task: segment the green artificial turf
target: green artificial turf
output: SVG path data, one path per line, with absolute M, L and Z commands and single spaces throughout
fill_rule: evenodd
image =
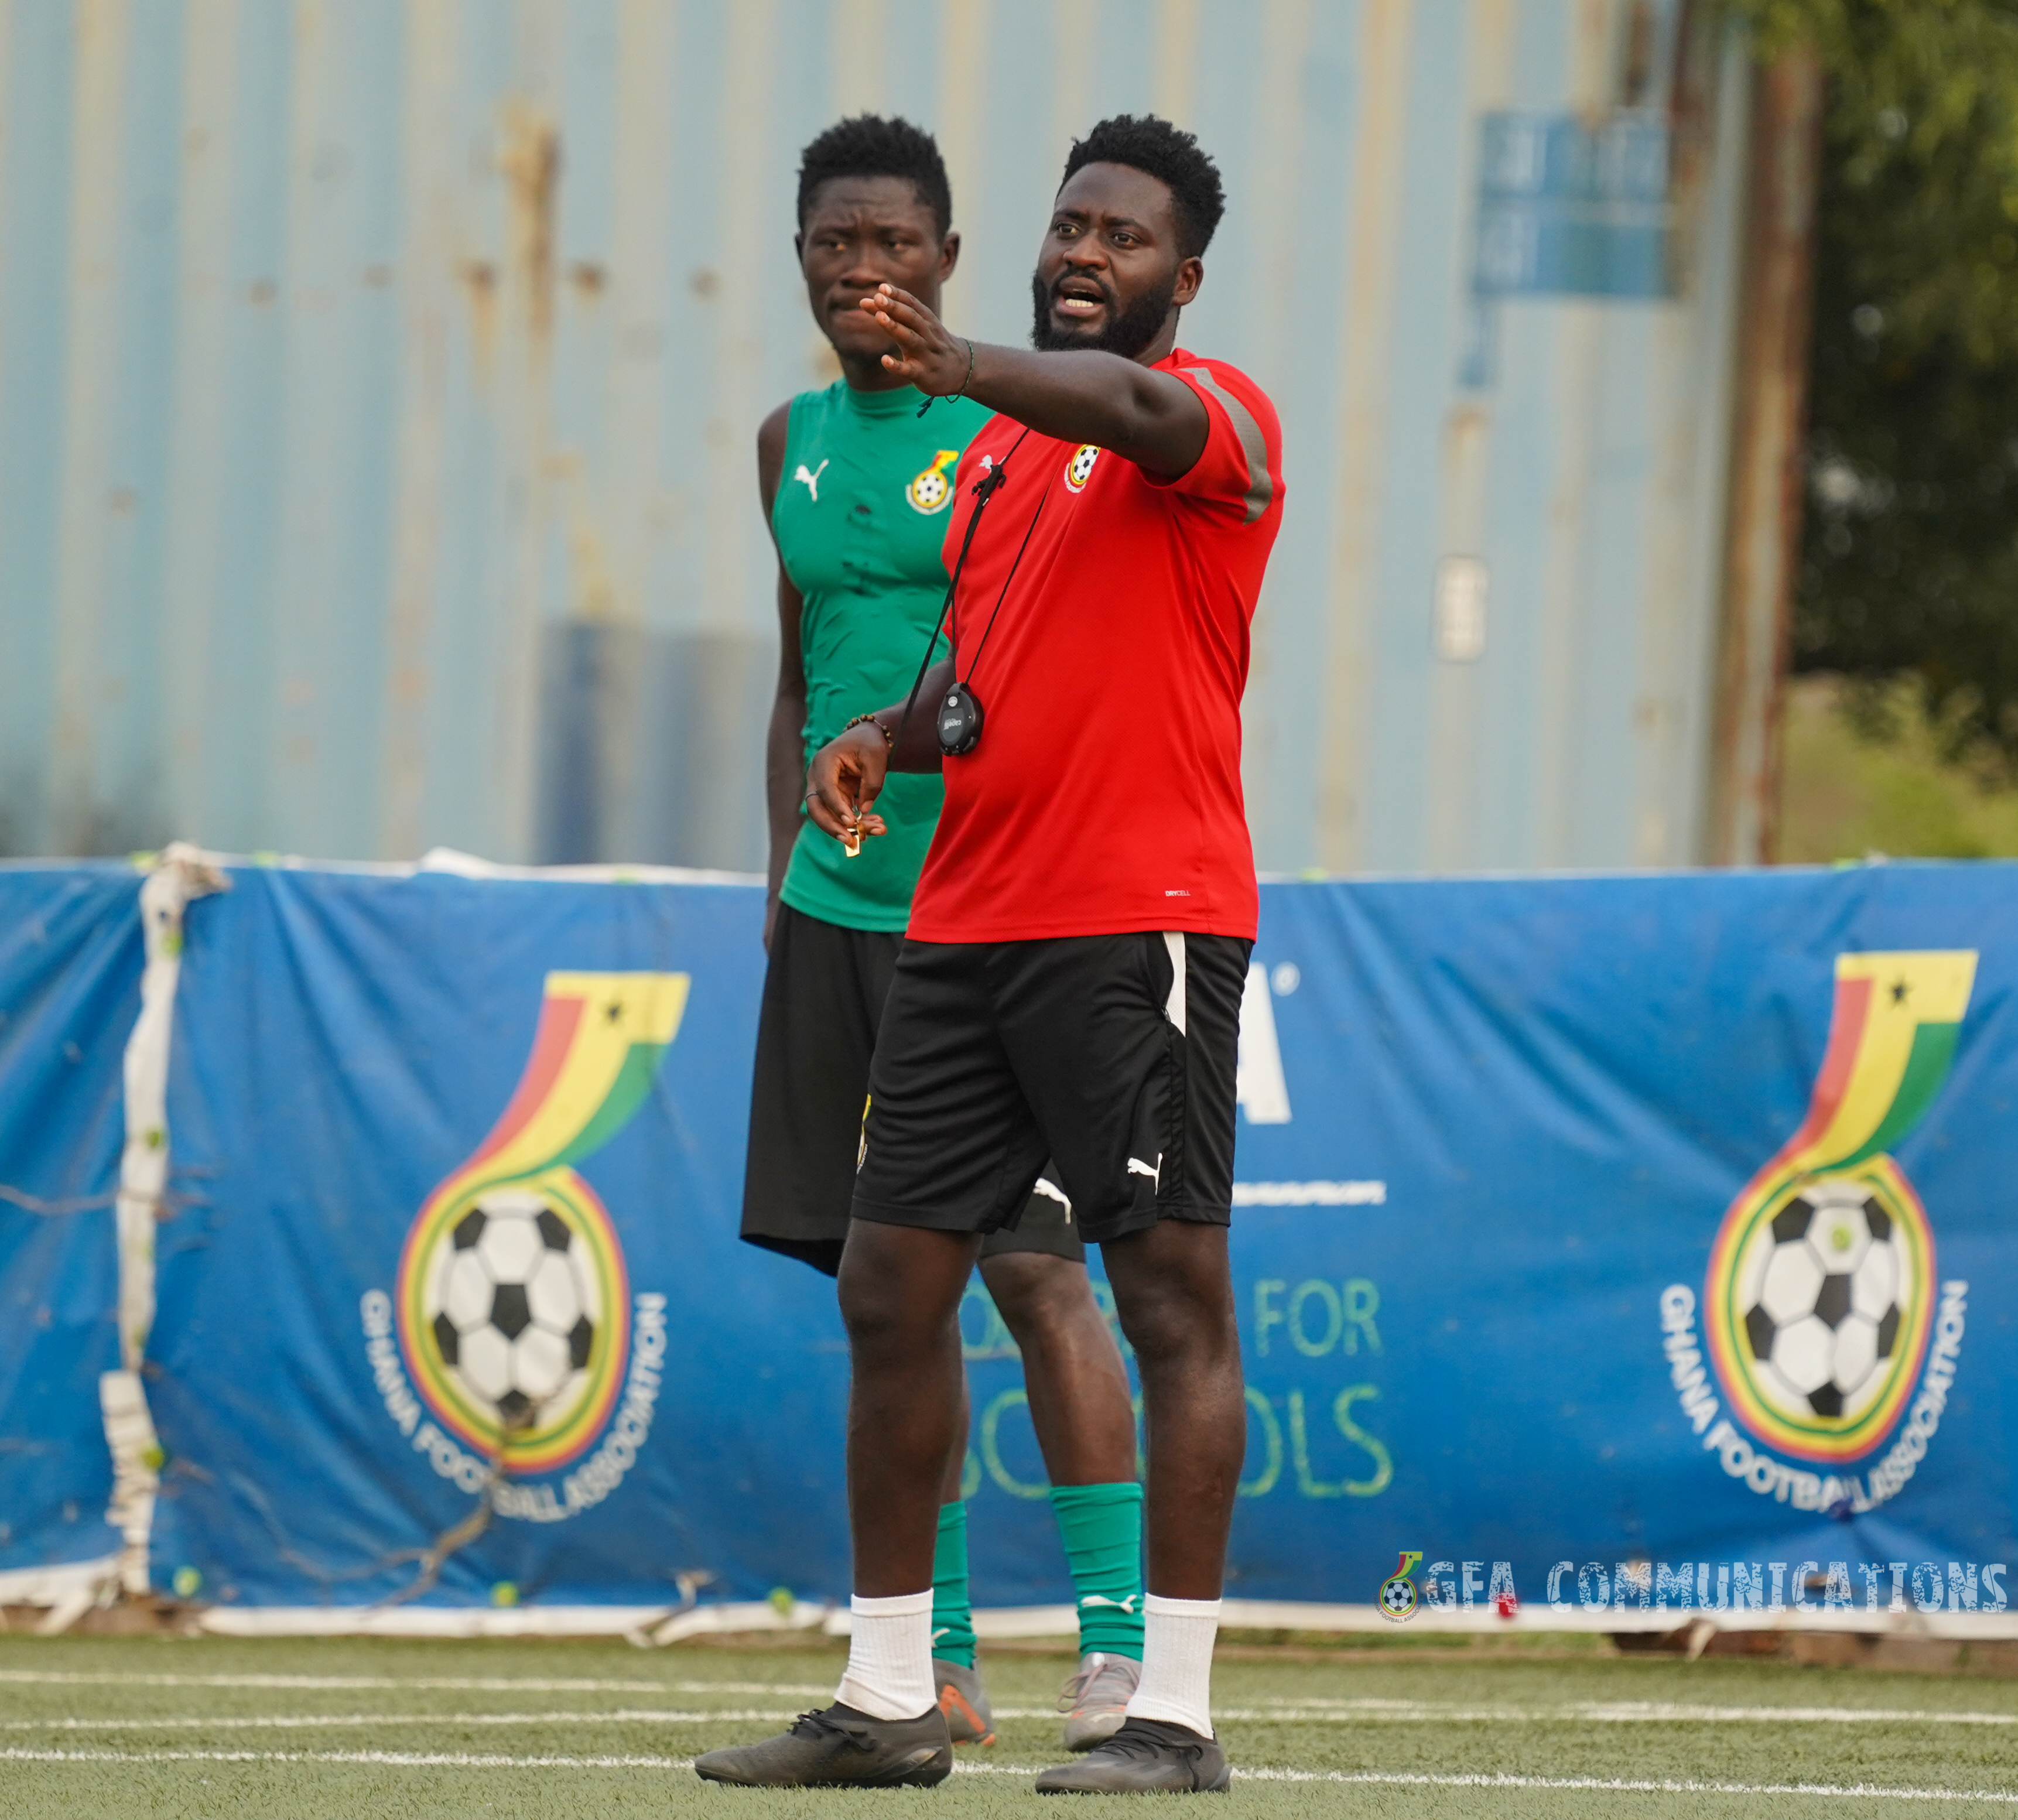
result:
M 1067 1660 L 1015 1654 L 984 1659 L 1001 1742 L 993 1750 L 960 1752 L 961 1772 L 935 1791 L 774 1794 L 703 1786 L 680 1760 L 709 1746 L 763 1736 L 801 1706 L 824 1704 L 841 1663 L 836 1650 L 633 1649 L 620 1643 L 279 1641 L 0 1637 L 0 1811 L 15 1820 L 149 1815 L 573 1819 L 577 1816 L 798 1815 L 881 1809 L 952 1819 L 1059 1811 L 1029 1792 L 1029 1775 L 1057 1757 L 1051 1702 Z M 2018 1684 L 1723 1661 L 1528 1654 L 1489 1659 L 1393 1649 L 1340 1652 L 1333 1660 L 1221 1662 L 1214 1679 L 1222 1732 L 1241 1778 L 1211 1811 L 1264 1815 L 1495 1816 L 1740 1815 L 1976 1814 L 2018 1808 Z

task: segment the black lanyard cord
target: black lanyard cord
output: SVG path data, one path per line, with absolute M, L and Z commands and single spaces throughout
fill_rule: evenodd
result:
M 891 738 L 890 748 L 893 752 L 901 741 L 926 672 L 928 669 L 942 631 L 946 628 L 949 611 L 953 605 L 956 591 L 982 514 L 991 495 L 1006 482 L 1007 463 L 1029 432 L 1026 427 L 1006 456 L 995 464 L 972 490 L 978 500 L 964 535 L 963 543 L 924 653 L 905 704 L 896 732 Z
M 966 683 L 970 686 L 1002 605 L 1027 548 L 1049 494 L 1048 481 L 1022 539 L 983 632 L 983 636 L 969 665 Z

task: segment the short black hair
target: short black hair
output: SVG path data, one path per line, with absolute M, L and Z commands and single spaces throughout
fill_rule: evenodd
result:
M 1099 121 L 1084 138 L 1074 143 L 1067 159 L 1060 187 L 1084 165 L 1096 162 L 1115 163 L 1137 169 L 1163 182 L 1171 193 L 1179 237 L 1180 257 L 1196 257 L 1205 252 L 1224 212 L 1225 197 L 1218 168 L 1192 135 L 1159 117 L 1121 114 Z
M 953 201 L 944 162 L 933 136 L 902 118 L 866 114 L 841 120 L 820 133 L 804 148 L 798 175 L 797 213 L 802 230 L 814 195 L 822 184 L 837 178 L 890 176 L 911 181 L 920 201 L 932 212 L 941 237 L 950 230 Z

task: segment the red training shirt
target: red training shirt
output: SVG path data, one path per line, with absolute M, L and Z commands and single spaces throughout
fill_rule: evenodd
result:
M 1282 510 L 1279 423 L 1267 396 L 1237 368 L 1178 349 L 1156 365 L 1195 390 L 1208 413 L 1209 439 L 1193 469 L 1174 482 L 1158 481 L 1116 454 L 1043 436 L 998 414 L 974 437 L 962 457 L 943 548 L 949 570 L 957 557 L 985 465 L 1007 462 L 1007 477 L 987 505 L 953 603 L 957 671 L 985 707 L 984 732 L 974 752 L 944 761 L 945 803 L 913 899 L 908 934 L 918 940 L 965 943 L 1169 929 L 1253 938 L 1258 898 L 1241 781 L 1241 701 L 1249 667 L 1250 622 Z M 1027 531 L 1029 541 L 1005 597 L 1001 592 Z M 973 667 L 998 596 L 1000 614 Z

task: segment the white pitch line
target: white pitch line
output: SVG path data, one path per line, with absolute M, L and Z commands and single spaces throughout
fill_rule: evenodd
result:
M 353 1727 L 565 1725 L 599 1726 L 617 1724 L 710 1724 L 721 1722 L 789 1721 L 797 1716 L 794 1708 L 776 1710 L 624 1710 L 591 1713 L 577 1710 L 536 1713 L 356 1714 L 96 1718 L 64 1717 L 0 1720 L 0 1731 L 96 1732 L 179 1730 L 282 1730 Z
M 1620 1793 L 1712 1794 L 1738 1796 L 1792 1796 L 1923 1802 L 1949 1801 L 2018 1806 L 2018 1791 L 1810 1783 L 1752 1784 L 1694 1780 L 1522 1776 L 1512 1775 L 1319 1771 L 1260 1769 L 1235 1771 L 1235 1779 L 1354 1786 L 1575 1791 Z M 692 1768 L 693 1759 L 655 1756 L 507 1756 L 466 1753 L 182 1751 L 145 1752 L 39 1750 L 0 1748 L 0 1762 L 96 1763 L 131 1765 L 177 1763 L 233 1763 L 380 1765 L 390 1767 L 679 1770 Z M 956 1774 L 1032 1776 L 1043 1765 L 957 1763 Z
M 1334 1700 L 1293 1700 L 1225 1710 L 1219 1716 L 1237 1723 L 1315 1720 L 1329 1717 L 1491 1723 L 1631 1722 L 1754 1723 L 1766 1722 L 1914 1723 L 1997 1726 L 2018 1724 L 2018 1713 L 1765 1706 L 1742 1707 L 1648 1702 L 1582 1702 L 1545 1708 L 1474 1707 L 1401 1699 Z M 756 1695 L 787 1699 L 831 1698 L 832 1685 L 727 1681 L 476 1677 L 76 1673 L 0 1670 L 0 1684 L 139 1686 L 312 1691 L 468 1692 L 509 1693 L 620 1692 L 653 1695 Z M 1047 1720 L 1057 1716 L 1050 1708 L 999 1710 L 999 1717 Z
M 374 1751 L 288 1752 L 173 1750 L 144 1752 L 38 1749 L 0 1747 L 0 1761 L 118 1764 L 219 1763 L 385 1765 L 400 1767 L 597 1769 L 630 1768 L 677 1770 L 691 1768 L 693 1759 L 646 1755 L 570 1757 Z
M 1546 1708 L 1470 1707 L 1397 1701 L 1363 1702 L 1286 1702 L 1273 1706 L 1215 1710 L 1214 1718 L 1229 1721 L 1319 1723 L 1452 1723 L 1557 1724 L 1573 1723 L 1905 1723 L 1996 1726 L 2018 1725 L 2018 1713 L 1972 1711 L 1776 1706 L 1729 1707 L 1664 1702 L 1571 1702 Z M 1000 1718 L 1048 1717 L 1042 1713 L 997 1710 Z
M 1214 1716 L 1224 1722 L 1307 1724 L 1459 1723 L 1525 1724 L 1636 1724 L 1886 1723 L 2000 1727 L 2018 1724 L 2018 1714 L 1924 1710 L 1772 1706 L 1727 1707 L 1655 1702 L 1596 1702 L 1545 1708 L 1475 1708 L 1387 1700 L 1290 1703 L 1220 1710 Z M 790 1720 L 797 1712 L 787 1709 L 624 1709 L 602 1711 L 201 1716 L 104 1718 L 67 1717 L 0 1720 L 0 1731 L 280 1729 L 351 1726 L 606 1725 L 613 1724 L 695 1724 Z M 1057 1718 L 1056 1709 L 1000 1707 L 994 1711 L 997 1720 L 1048 1721 Z
M 1260 1769 L 1234 1771 L 1237 1779 L 1362 1786 L 1603 1792 L 1611 1793 L 1716 1794 L 1740 1796 L 1802 1796 L 1863 1800 L 1890 1799 L 1915 1802 L 1951 1801 L 2018 1806 L 2018 1791 L 1806 1783 L 1752 1784 L 1685 1779 L 1639 1779 L 1579 1777 L 1553 1778 L 1499 1774 L 1452 1774 L 1322 1771 Z
M 833 1684 L 805 1685 L 728 1681 L 505 1678 L 502 1677 L 410 1677 L 249 1674 L 120 1673 L 0 1670 L 0 1684 L 101 1685 L 345 1691 L 396 1691 L 406 1690 L 519 1692 L 627 1692 L 647 1694 L 729 1692 L 793 1697 L 832 1695 Z
M 1916 1723 L 1999 1726 L 2018 1724 L 2018 1713 L 1968 1710 L 1940 1710 L 1776 1706 L 1727 1707 L 1668 1702 L 1592 1702 L 1561 1708 L 1561 1716 L 1607 1722 L 1666 1721 L 1734 1723 L 1779 1720 L 1833 1723 Z

